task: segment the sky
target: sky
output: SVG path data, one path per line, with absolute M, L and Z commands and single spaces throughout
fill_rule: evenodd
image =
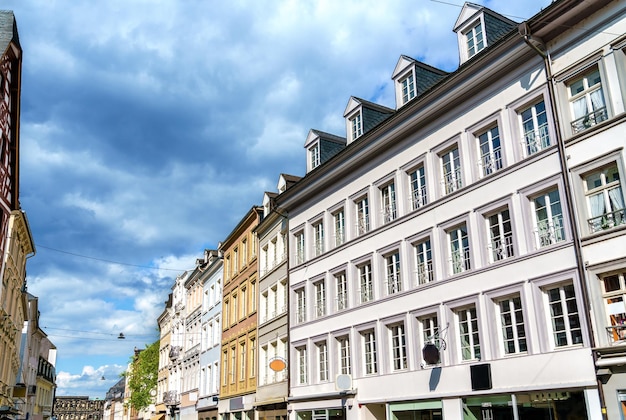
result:
M 174 0 L 0 0 L 0 9 L 14 10 L 23 52 L 21 115 L 20 202 L 27 216 L 37 252 L 27 263 L 27 288 L 38 299 L 41 327 L 57 348 L 57 395 L 102 398 L 126 368 L 135 347 L 142 348 L 158 339 L 158 318 L 177 275 L 192 268 L 205 249 L 216 249 L 253 205 L 260 205 L 265 191 L 275 191 L 280 173 L 304 176 L 306 165 L 304 143 L 310 128 L 346 136 L 343 113 L 351 95 L 395 108 L 391 75 L 401 54 L 450 72 L 460 65 L 457 41 L 453 29 L 463 1 L 405 0 L 264 0 L 260 1 Z M 492 0 L 482 4 L 520 23 L 550 4 L 550 0 Z

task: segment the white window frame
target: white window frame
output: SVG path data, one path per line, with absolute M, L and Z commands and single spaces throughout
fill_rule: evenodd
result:
M 305 250 L 306 250 L 305 243 L 305 239 L 304 230 L 305 229 L 301 228 L 293 232 L 294 250 L 294 265 L 298 265 L 303 263 L 306 261 L 306 257 Z
M 361 356 L 362 364 L 362 370 L 363 376 L 368 376 L 377 375 L 379 370 L 378 367 L 378 348 L 375 328 L 364 329 L 359 332 L 361 343 L 361 348 L 362 352 Z
M 417 91 L 415 83 L 415 76 L 412 70 L 408 74 L 401 79 L 399 81 L 401 92 L 402 100 L 402 104 L 405 104 L 417 96 Z
M 466 52 L 468 59 L 474 56 L 487 47 L 487 39 L 485 35 L 485 26 L 480 18 L 479 20 L 473 22 L 469 28 L 463 32 L 463 36 L 465 41 Z
M 533 194 L 529 196 L 529 201 L 531 212 L 536 249 L 542 248 L 566 241 L 568 237 L 565 230 L 565 226 L 566 217 L 562 191 L 556 184 L 552 187 Z M 540 218 L 539 214 L 543 212 L 542 208 L 545 209 L 546 218 Z M 558 196 L 558 202 L 556 195 L 552 195 L 555 191 Z M 541 199 L 543 203 L 539 202 Z
M 584 202 L 586 226 L 583 231 L 590 234 L 605 232 L 619 226 L 626 224 L 625 194 L 624 193 L 625 189 L 624 172 L 619 155 L 611 154 L 615 159 L 611 160 L 606 158 L 594 160 L 595 165 L 591 167 L 587 164 L 587 170 L 580 172 L 580 180 L 585 197 Z M 602 214 L 595 216 L 592 203 L 590 197 L 601 195 L 604 209 Z M 600 178 L 602 185 L 593 188 L 589 190 L 586 180 L 589 176 L 600 172 Z M 618 181 L 607 180 L 606 171 L 609 167 L 615 167 Z
M 397 248 L 383 255 L 385 272 L 385 288 L 387 296 L 399 293 L 404 291 L 402 281 L 403 277 L 401 273 L 402 272 L 401 257 L 401 250 Z
M 480 360 L 483 352 L 482 345 L 479 306 L 475 303 L 470 304 L 452 309 L 454 317 L 458 350 L 457 354 L 459 362 L 468 362 Z M 467 339 L 465 343 L 463 339 L 465 335 Z M 464 330 L 464 325 L 467 330 Z
M 343 311 L 349 307 L 348 283 L 345 269 L 340 271 L 333 273 L 333 278 L 335 282 L 336 300 L 336 312 Z
M 327 315 L 327 294 L 325 278 L 321 278 L 312 281 L 315 294 L 315 317 L 319 318 L 323 317 Z
M 373 272 L 372 271 L 373 267 L 371 259 L 360 263 L 356 266 L 358 277 L 359 303 L 364 304 L 373 301 L 375 297 L 374 290 Z
M 551 129 L 552 123 L 548 110 L 549 102 L 542 96 L 518 109 L 516 113 L 517 115 L 521 139 L 520 144 L 523 158 L 528 157 L 551 146 L 555 142 L 552 140 L 554 136 Z
M 294 346 L 296 355 L 295 359 L 297 360 L 296 370 L 297 385 L 306 385 L 308 382 L 308 363 L 307 348 L 305 344 L 303 345 L 298 345 Z
M 448 259 L 448 272 L 450 276 L 463 273 L 472 269 L 473 264 L 472 257 L 471 236 L 470 238 L 469 224 L 467 219 L 463 219 L 444 228 Z
M 463 156 L 459 139 L 450 142 L 446 142 L 443 148 L 436 152 L 441 182 L 440 196 L 445 197 L 463 188 L 465 179 L 463 171 Z
M 294 318 L 295 324 L 300 324 L 305 323 L 307 319 L 306 312 L 306 289 L 304 285 L 302 285 L 294 289 L 294 301 L 295 305 Z
M 317 168 L 321 163 L 320 143 L 317 143 L 315 144 L 309 148 L 310 158 L 310 168 L 311 170 Z
M 410 204 L 409 208 L 414 211 L 428 204 L 428 179 L 424 162 L 415 166 L 407 171 L 406 172 L 408 178 L 409 190 L 409 198 Z
M 344 335 L 339 335 L 335 338 L 337 345 L 337 358 L 338 374 L 352 374 L 351 351 L 350 337 L 349 334 L 342 334 Z
M 349 118 L 349 122 L 351 137 L 353 141 L 363 135 L 363 127 L 362 114 L 361 109 Z
M 404 320 L 387 325 L 389 345 L 389 355 L 391 371 L 395 372 L 407 370 L 409 366 L 408 345 L 408 341 L 405 323 Z
M 497 326 L 498 334 L 498 352 L 502 357 L 515 356 L 528 353 L 530 349 L 530 345 L 528 331 L 529 320 L 526 308 L 525 295 L 520 288 L 514 288 L 511 290 L 507 290 L 505 294 L 495 295 L 490 296 L 494 311 L 494 322 Z M 513 299 L 519 299 L 519 307 L 511 306 Z M 502 311 L 504 301 L 508 303 L 505 308 L 505 312 Z M 511 352 L 507 343 L 512 344 L 513 348 Z
M 505 159 L 503 147 L 503 141 L 499 124 L 495 123 L 475 133 L 474 135 L 476 143 L 478 170 L 479 178 L 484 178 L 504 168 L 505 166 Z
M 313 248 L 313 256 L 316 257 L 324 253 L 325 251 L 325 240 L 324 223 L 323 218 L 320 218 L 311 223 L 313 242 L 312 244 Z
M 484 211 L 482 215 L 485 227 L 486 257 L 485 262 L 490 263 L 497 263 L 517 256 L 517 248 L 515 238 L 515 233 L 511 203 L 508 201 L 497 206 Z M 506 217 L 505 212 L 508 213 L 508 220 Z
M 336 248 L 341 245 L 346 241 L 345 214 L 345 210 L 342 206 L 341 208 L 337 210 L 332 213 L 333 220 L 334 236 L 334 244 Z
M 364 194 L 353 200 L 354 207 L 355 211 L 355 237 L 361 236 L 365 234 L 371 230 L 371 212 L 368 194 Z
M 324 340 L 315 342 L 315 346 L 317 355 L 317 360 L 318 372 L 317 370 L 318 378 L 318 382 L 328 382 L 330 378 L 329 369 L 329 359 L 328 344 L 326 340 Z
M 582 346 L 584 341 L 584 333 L 583 328 L 584 316 L 580 310 L 584 307 L 579 300 L 579 292 L 575 286 L 573 281 L 571 281 L 553 284 L 542 287 L 543 299 L 546 315 L 546 325 L 551 326 L 550 342 L 553 348 L 560 348 L 576 346 Z M 552 312 L 552 307 L 556 307 L 563 316 L 563 330 L 555 330 L 554 315 Z M 572 313 L 569 312 L 570 305 L 566 303 L 573 300 L 576 304 L 576 316 L 578 320 L 578 329 L 572 324 Z M 557 344 L 557 335 L 565 338 L 565 344 Z M 555 292 L 552 297 L 548 295 L 548 292 Z M 567 294 L 571 291 L 574 293 L 573 296 Z M 558 297 L 558 301 L 552 299 Z
M 566 90 L 570 113 L 570 128 L 573 135 L 578 134 L 608 119 L 609 117 L 609 110 L 608 103 L 605 91 L 606 78 L 604 74 L 603 69 L 598 61 L 570 77 L 563 83 Z M 576 83 L 581 83 L 580 89 L 573 93 L 572 88 Z M 597 73 L 597 83 L 595 78 L 589 79 Z
M 416 329 L 417 334 L 416 341 L 419 344 L 416 346 L 417 356 L 422 368 L 429 366 L 436 366 L 442 364 L 446 347 L 442 338 L 445 333 L 446 327 L 441 325 L 441 319 L 438 308 L 430 308 L 422 310 L 414 316 L 417 328 Z M 440 359 L 439 363 L 431 364 L 427 363 L 423 358 L 422 350 L 426 344 L 434 344 L 440 351 Z
M 387 182 L 384 186 L 379 187 L 380 193 L 381 215 L 382 225 L 387 224 L 395 220 L 398 216 L 398 209 L 396 197 L 396 192 L 395 181 Z

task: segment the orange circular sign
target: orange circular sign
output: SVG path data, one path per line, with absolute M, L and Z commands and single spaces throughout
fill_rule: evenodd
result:
M 280 357 L 275 357 L 269 360 L 269 368 L 276 372 L 278 372 L 284 370 L 287 366 L 286 360 Z

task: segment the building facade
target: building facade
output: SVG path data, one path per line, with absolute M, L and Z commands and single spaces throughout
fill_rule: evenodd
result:
M 397 103 L 395 111 L 352 96 L 345 110 L 347 147 L 309 172 L 299 183 L 276 198 L 279 210 L 289 215 L 290 393 L 288 410 L 293 419 L 416 417 L 426 419 L 521 418 L 601 418 L 601 399 L 592 352 L 595 344 L 584 279 L 579 263 L 575 216 L 567 204 L 569 191 L 559 142 L 560 124 L 553 110 L 553 98 L 544 59 L 520 24 L 479 5 L 466 3 L 452 28 L 458 37 L 461 65 L 450 74 L 401 55 L 392 74 Z M 540 16 L 542 24 L 562 32 L 557 12 L 546 20 L 545 10 Z M 576 2 L 559 1 L 545 9 L 572 8 Z M 313 149 L 307 148 L 307 162 L 314 161 Z
M 262 206 L 253 206 L 218 248 L 224 257 L 224 278 L 222 304 L 222 324 L 220 378 L 220 389 L 218 410 L 223 420 L 255 420 L 254 405 L 255 401 L 257 365 L 257 295 L 258 291 L 257 262 L 257 239 L 253 232 L 262 218 Z

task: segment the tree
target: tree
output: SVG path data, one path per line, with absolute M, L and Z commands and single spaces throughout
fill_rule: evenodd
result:
M 156 390 L 157 385 L 159 356 L 160 341 L 158 340 L 151 345 L 147 345 L 145 349 L 137 352 L 131 357 L 130 368 L 124 374 L 128 379 L 128 386 L 130 390 L 130 404 L 134 409 L 139 410 L 146 408 L 153 402 L 153 398 L 150 394 L 151 390 Z

